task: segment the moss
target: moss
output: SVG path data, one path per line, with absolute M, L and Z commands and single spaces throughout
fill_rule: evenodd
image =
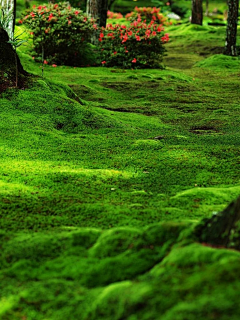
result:
M 228 69 L 233 71 L 239 68 L 240 64 L 240 60 L 236 57 L 227 56 L 222 54 L 218 54 L 220 55 L 214 55 L 204 60 L 197 63 L 196 64 L 195 66 L 197 67 L 206 68 L 214 68 L 228 70 Z

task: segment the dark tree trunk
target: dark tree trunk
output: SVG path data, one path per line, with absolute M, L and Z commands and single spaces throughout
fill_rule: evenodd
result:
M 100 27 L 106 27 L 107 18 L 108 4 L 108 0 L 100 0 L 98 3 L 99 21 L 98 23 Z
M 237 32 L 238 16 L 239 0 L 228 0 L 228 12 L 227 27 L 227 31 L 225 49 L 225 54 L 231 56 L 236 56 L 237 54 L 236 44 Z
M 200 242 L 203 242 L 215 246 L 222 246 L 236 249 L 240 251 L 240 196 L 236 200 L 229 204 L 227 208 L 208 219 L 204 219 L 195 229 L 195 234 Z
M 28 75 L 28 73 L 24 71 L 19 58 L 15 53 L 15 52 L 12 47 L 8 42 L 9 41 L 9 37 L 7 33 L 4 29 L 0 27 L 0 92 L 6 89 L 6 87 L 10 86 L 14 86 L 16 82 L 16 62 L 17 64 L 18 71 L 19 77 L 19 82 L 20 86 L 23 81 L 23 77 L 21 76 Z
M 203 17 L 203 11 L 202 4 L 202 0 L 192 0 L 192 12 L 191 23 L 194 24 L 202 25 Z

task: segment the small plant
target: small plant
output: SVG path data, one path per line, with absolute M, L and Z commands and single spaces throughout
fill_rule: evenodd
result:
M 18 47 L 20 47 L 22 44 L 27 42 L 27 40 L 24 40 L 20 39 L 20 36 L 24 33 L 21 33 L 21 34 L 13 36 L 14 37 L 7 42 L 11 44 L 14 50 L 15 58 L 16 77 L 16 81 L 15 84 L 17 88 L 18 86 L 18 68 L 17 53 L 16 51 Z
M 148 23 L 153 20 L 155 23 L 164 25 L 168 25 L 168 20 L 164 15 L 160 13 L 160 8 L 152 7 L 135 7 L 134 11 L 133 11 L 129 13 L 125 16 L 127 20 L 132 21 L 137 20 L 139 17 L 144 20 Z
M 45 5 L 35 6 L 32 9 L 27 11 L 27 14 L 18 22 L 25 24 L 31 32 L 33 39 L 34 50 L 33 54 L 36 58 L 36 62 L 38 60 L 42 61 L 42 65 L 46 61 L 50 64 L 62 64 L 74 66 L 77 66 L 89 64 L 90 59 L 93 54 L 92 47 L 90 43 L 91 36 L 97 28 L 94 19 L 89 18 L 80 10 L 73 8 L 66 2 L 62 2 L 57 4 L 49 3 Z
M 119 66 L 125 68 L 152 68 L 161 66 L 162 58 L 165 51 L 163 44 L 169 40 L 168 34 L 163 35 L 163 26 L 156 24 L 153 19 L 149 24 L 142 22 L 140 15 L 138 19 L 132 23 L 128 27 L 124 25 L 116 25 L 108 24 L 106 28 L 102 28 L 99 38 L 102 62 L 102 65 L 107 66 Z

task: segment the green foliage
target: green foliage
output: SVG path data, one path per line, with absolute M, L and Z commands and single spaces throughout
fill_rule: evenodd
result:
M 0 6 L 0 27 L 4 29 L 5 30 L 9 29 L 8 28 L 10 20 L 11 22 L 12 17 L 12 13 L 11 11 L 6 14 L 3 9 L 2 10 Z
M 165 51 L 163 44 L 169 41 L 168 34 L 163 35 L 163 29 L 161 25 L 155 24 L 154 20 L 151 20 L 150 24 L 141 21 L 140 16 L 138 19 L 131 23 L 129 27 L 122 25 L 114 25 L 110 24 L 105 28 L 103 28 L 99 38 L 101 54 L 100 55 L 103 65 L 108 66 L 117 66 L 125 68 L 150 68 L 159 67 Z
M 191 1 L 187 0 L 183 1 L 182 0 L 180 1 L 174 1 L 172 5 L 171 6 L 171 10 L 175 13 L 182 17 L 187 17 L 188 14 L 190 17 L 191 11 Z
M 28 27 L 33 37 L 33 42 L 34 50 L 33 55 L 40 60 L 44 58 L 47 61 L 44 63 L 62 64 L 74 66 L 86 65 L 93 61 L 93 51 L 90 42 L 91 36 L 97 27 L 93 20 L 86 17 L 86 16 L 83 12 L 72 7 L 66 2 L 62 2 L 58 4 L 54 4 L 50 3 L 46 5 L 35 6 L 27 11 L 25 16 L 19 21 Z

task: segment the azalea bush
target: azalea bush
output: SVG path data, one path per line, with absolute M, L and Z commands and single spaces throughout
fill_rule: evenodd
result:
M 138 19 L 139 17 L 139 16 L 148 23 L 153 20 L 155 22 L 159 24 L 166 25 L 168 25 L 168 19 L 161 13 L 160 12 L 160 8 L 152 7 L 135 7 L 134 11 L 133 11 L 129 13 L 125 16 L 126 19 L 133 22 L 133 21 Z
M 68 2 L 60 2 L 62 3 L 55 4 L 49 3 L 45 5 L 35 6 L 27 12 L 19 22 L 27 26 L 33 38 L 33 54 L 36 60 L 44 59 L 45 63 L 61 64 L 75 66 L 85 65 L 91 63 L 94 59 L 92 47 L 90 43 L 91 37 L 97 26 L 94 20 L 89 18 L 81 11 L 70 6 Z
M 109 9 L 107 12 L 107 18 L 110 19 L 122 19 L 123 17 L 124 16 L 120 13 L 111 12 Z
M 160 67 L 165 50 L 164 45 L 169 39 L 168 34 L 163 34 L 164 29 L 163 29 L 162 25 L 156 24 L 154 20 L 153 20 L 148 24 L 142 21 L 140 15 L 137 20 L 131 23 L 129 27 L 117 24 L 116 25 L 108 24 L 106 28 L 102 28 L 99 39 L 102 65 L 107 66 L 117 66 L 125 68 L 151 68 Z

